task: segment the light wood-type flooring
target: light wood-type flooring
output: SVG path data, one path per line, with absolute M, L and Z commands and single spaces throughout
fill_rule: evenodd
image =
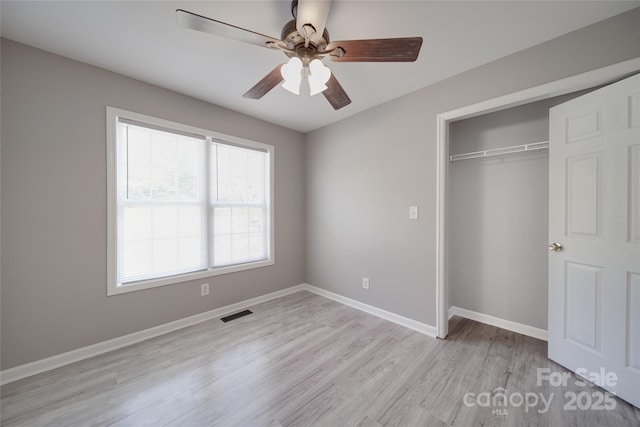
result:
M 616 398 L 606 399 L 598 387 L 577 385 L 575 376 L 564 386 L 551 386 L 547 380 L 537 384 L 538 368 L 561 374 L 565 369 L 546 359 L 546 342 L 454 316 L 447 341 L 434 339 L 328 299 L 305 291 L 250 307 L 254 314 L 225 323 L 212 320 L 1 387 L 2 426 L 219 426 L 466 426 L 617 426 L 640 425 L 640 411 Z

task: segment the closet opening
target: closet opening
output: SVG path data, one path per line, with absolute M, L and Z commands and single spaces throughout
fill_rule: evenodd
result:
M 449 223 L 460 220 L 452 209 L 451 187 L 459 189 L 465 173 L 455 178 L 450 175 L 451 170 L 466 170 L 467 180 L 478 179 L 477 185 L 487 182 L 505 184 L 497 171 L 514 169 L 518 165 L 529 165 L 522 168 L 533 174 L 537 172 L 538 180 L 545 179 L 548 193 L 548 176 L 540 179 L 540 172 L 549 157 L 543 145 L 548 139 L 548 106 L 567 100 L 603 85 L 619 80 L 640 70 L 640 57 L 609 66 L 441 114 L 437 118 L 436 289 L 436 336 L 446 339 L 451 306 L 458 307 L 458 315 L 476 316 L 478 320 L 501 327 L 541 338 L 546 334 L 546 302 L 538 288 L 524 286 L 528 297 L 534 298 L 539 310 L 526 310 L 522 313 L 515 313 L 523 301 L 510 302 L 519 295 L 511 290 L 504 291 L 505 285 L 529 274 L 522 261 L 529 253 L 536 264 L 536 271 L 540 271 L 543 264 L 542 255 L 534 251 L 544 250 L 544 277 L 538 275 L 531 281 L 527 275 L 525 282 L 535 282 L 547 296 L 547 283 L 540 285 L 546 277 L 548 210 L 543 213 L 532 206 L 532 201 L 509 201 L 517 194 L 526 194 L 526 190 L 509 181 L 509 198 L 497 191 L 482 201 L 484 212 L 473 220 L 477 226 L 487 221 L 495 226 L 505 221 L 500 210 L 512 209 L 515 203 L 524 204 L 529 210 L 517 207 L 522 216 L 533 217 L 540 235 L 516 256 L 507 250 L 520 243 L 519 233 L 525 233 L 521 227 L 500 235 L 504 242 L 490 236 L 479 236 L 480 231 L 475 231 L 476 246 L 485 250 L 476 257 L 492 255 L 489 266 L 477 267 L 479 261 L 471 259 L 470 264 L 459 267 L 452 278 L 465 281 L 462 286 L 452 290 L 451 272 L 456 266 L 453 258 L 465 237 L 458 230 L 454 236 Z M 480 188 L 474 194 L 464 187 L 460 200 L 474 201 L 478 199 L 486 189 Z M 547 206 L 548 201 L 540 202 L 540 198 L 544 198 L 541 181 L 527 179 L 521 182 L 535 182 L 537 201 Z M 478 287 L 468 288 L 470 282 L 477 282 L 479 271 L 486 276 L 481 276 L 485 292 L 478 294 Z M 493 255 L 506 253 L 517 268 L 511 267 Z M 471 301 L 473 295 L 463 295 L 466 289 L 473 289 L 482 301 Z M 527 140 L 517 133 L 517 128 L 528 129 L 531 139 Z M 474 127 L 482 135 L 477 138 L 464 138 Z M 477 159 L 450 157 L 470 153 Z M 493 156 L 506 147 L 515 152 Z M 543 118 L 533 112 L 544 107 L 546 112 Z M 472 308 L 459 307 L 451 303 L 450 295 L 458 304 Z M 502 275 L 502 284 L 496 284 L 494 280 Z M 541 138 L 539 133 L 543 126 L 545 135 Z M 505 301 L 514 306 L 507 310 Z M 531 145 L 521 152 L 522 145 Z M 463 140 L 457 144 L 452 138 Z M 453 184 L 453 177 L 461 182 Z M 545 312 L 542 318 L 538 312 Z M 475 165 L 470 162 L 481 162 Z
M 592 90 L 588 89 L 454 122 L 449 126 L 448 252 L 449 316 L 456 315 L 490 324 L 546 340 L 548 287 L 548 228 L 549 169 L 548 165 L 549 109 Z

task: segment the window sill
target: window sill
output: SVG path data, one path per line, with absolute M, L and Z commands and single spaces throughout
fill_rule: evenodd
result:
M 175 284 L 226 274 L 238 272 L 274 265 L 275 262 L 272 256 L 271 259 L 223 267 L 202 271 L 161 278 L 142 281 L 123 285 L 109 282 L 107 290 L 107 296 L 111 296 L 126 293 Z

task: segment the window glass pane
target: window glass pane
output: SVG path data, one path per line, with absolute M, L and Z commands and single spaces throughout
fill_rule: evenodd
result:
M 160 275 L 167 275 L 172 273 L 178 271 L 178 239 L 157 239 L 152 242 L 153 262 L 153 273 Z
M 249 178 L 247 181 L 247 191 L 248 189 L 247 198 L 247 202 L 261 204 L 265 202 L 265 195 L 264 180 L 256 178 Z
M 231 207 L 214 207 L 213 221 L 212 228 L 214 235 L 227 235 L 231 233 Z
M 123 208 L 122 221 L 122 245 L 120 253 L 122 266 L 121 277 L 121 283 L 148 278 L 175 274 L 187 271 L 194 271 L 206 268 L 206 239 L 205 234 L 206 208 L 196 205 L 194 206 L 128 206 Z
M 213 266 L 227 265 L 264 259 L 268 258 L 267 246 L 266 207 L 257 207 L 236 206 L 232 207 L 213 207 L 213 233 L 212 238 L 214 242 Z
M 132 200 L 144 200 L 152 198 L 152 186 L 153 188 L 152 177 L 151 152 L 151 133 L 138 130 L 125 126 L 126 143 L 125 148 L 126 169 L 125 170 L 127 183 L 124 187 L 124 198 Z
M 126 183 L 123 196 L 128 200 L 135 201 L 153 200 L 160 201 L 195 201 L 200 199 L 200 194 L 203 183 L 200 178 L 203 174 L 202 156 L 204 152 L 204 140 L 131 125 L 121 125 L 127 127 L 127 140 L 124 148 L 126 155 L 126 167 L 124 171 Z
M 217 145 L 211 144 L 209 148 L 209 171 L 210 169 L 209 193 L 210 201 L 213 203 L 218 201 L 218 176 L 217 171 L 218 169 L 217 164 L 218 160 L 217 149 Z
M 268 153 L 235 146 L 213 143 L 211 147 L 211 158 L 216 164 L 212 164 L 211 185 L 217 187 L 210 193 L 212 197 L 213 211 L 212 237 L 214 241 L 212 263 L 214 267 L 266 259 L 268 258 L 267 213 Z
M 202 255 L 203 251 L 202 242 L 202 238 L 200 236 L 180 238 L 178 242 L 178 270 L 197 270 L 203 268 Z
M 234 207 L 232 210 L 232 234 L 245 233 L 248 231 L 248 207 Z
M 205 186 L 205 140 L 165 131 L 128 124 L 120 123 L 118 147 L 121 152 L 121 163 L 118 185 L 121 208 L 118 249 L 119 269 L 119 282 L 123 283 L 207 269 L 207 236 Z
M 231 253 L 231 236 L 229 235 L 214 236 L 214 245 L 213 252 L 214 250 L 213 263 L 214 266 L 226 265 L 231 264 L 232 260 Z
M 265 235 L 262 233 L 250 233 L 248 236 L 249 241 L 248 244 L 248 254 L 249 258 L 254 259 L 259 259 L 264 256 L 266 248 L 265 241 Z
M 154 239 L 161 239 L 176 238 L 178 235 L 178 210 L 177 206 L 171 206 L 167 207 L 156 207 L 152 208 L 152 226 Z
M 264 228 L 265 222 L 266 208 L 262 207 L 257 208 L 250 208 L 249 210 L 248 227 L 248 231 L 253 233 L 260 232 L 265 232 L 265 226 Z
M 222 203 L 239 203 L 264 204 L 266 195 L 265 187 L 267 182 L 266 177 L 266 162 L 269 158 L 267 153 L 254 150 L 220 144 L 213 144 L 211 149 L 213 162 L 211 175 L 212 201 Z
M 195 206 L 180 206 L 178 209 L 178 234 L 181 238 L 194 237 L 199 237 L 201 234 L 203 226 L 202 222 L 204 218 L 203 206 L 193 205 Z
M 248 150 L 247 155 L 247 176 L 253 178 L 257 178 L 261 180 L 264 178 L 264 166 L 265 153 L 251 150 Z
M 247 233 L 232 234 L 232 260 L 244 261 L 249 259 L 248 242 L 248 237 Z
M 247 156 L 247 185 L 248 187 L 247 202 L 261 204 L 265 203 L 265 187 L 266 183 L 265 174 L 265 163 L 267 159 L 265 153 L 249 150 Z
M 124 242 L 121 247 L 122 258 L 120 262 L 121 270 L 121 282 L 124 282 L 128 278 L 146 277 L 152 269 L 152 261 L 151 240 L 141 240 L 139 241 L 134 241 Z
M 151 220 L 152 210 L 149 206 L 130 206 L 123 209 L 123 220 L 121 226 L 123 231 L 124 242 L 147 240 L 151 239 L 152 235 L 152 224 Z

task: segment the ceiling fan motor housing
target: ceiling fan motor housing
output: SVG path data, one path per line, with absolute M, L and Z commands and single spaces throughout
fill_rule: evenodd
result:
M 308 46 L 305 46 L 305 37 L 298 32 L 296 26 L 296 20 L 295 19 L 286 23 L 282 30 L 281 39 L 292 52 L 286 52 L 287 56 L 291 57 L 296 56 L 305 61 L 309 61 L 317 57 L 317 51 L 324 51 L 330 41 L 328 31 L 325 29 L 319 43 L 309 41 Z

